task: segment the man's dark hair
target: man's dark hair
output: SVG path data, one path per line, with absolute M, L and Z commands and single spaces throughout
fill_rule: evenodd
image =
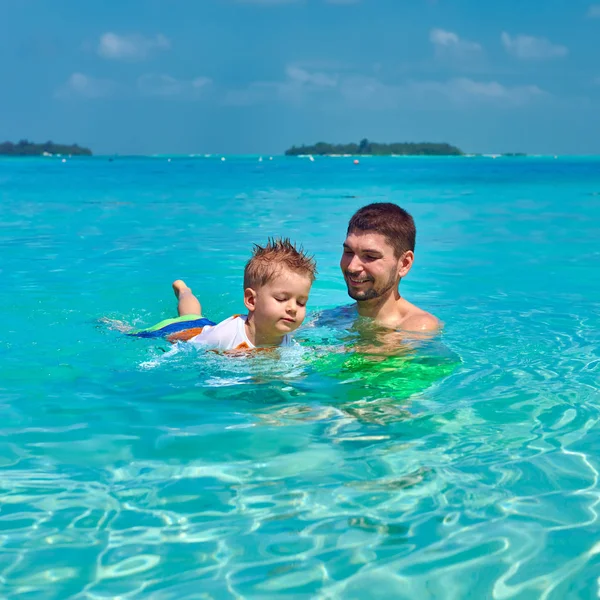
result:
M 405 252 L 409 250 L 414 252 L 416 237 L 416 228 L 412 216 L 406 211 L 394 203 L 373 203 L 360 208 L 351 218 L 348 225 L 347 234 L 358 232 L 372 232 L 381 234 L 394 249 L 394 253 L 397 259 Z

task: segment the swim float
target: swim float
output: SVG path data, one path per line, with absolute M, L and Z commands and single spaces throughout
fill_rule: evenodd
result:
M 126 335 L 144 338 L 166 338 L 170 341 L 186 341 L 201 333 L 205 326 L 214 326 L 215 323 L 199 315 L 186 315 L 175 318 L 166 319 L 151 327 L 132 331 Z

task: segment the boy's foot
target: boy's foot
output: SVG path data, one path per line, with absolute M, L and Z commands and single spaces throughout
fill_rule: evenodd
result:
M 191 292 L 191 289 L 187 286 L 183 280 L 177 280 L 173 282 L 172 286 L 176 297 L 179 298 L 182 293 L 187 292 Z

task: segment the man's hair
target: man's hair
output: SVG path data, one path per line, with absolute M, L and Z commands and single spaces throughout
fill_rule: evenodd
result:
M 378 233 L 384 236 L 387 242 L 393 247 L 396 258 L 400 257 L 403 253 L 409 250 L 414 252 L 416 237 L 416 228 L 412 216 L 406 211 L 394 203 L 373 203 L 360 208 L 351 218 L 348 225 L 347 235 L 357 231 Z
M 306 254 L 302 247 L 298 248 L 287 238 L 269 238 L 265 246 L 254 245 L 252 256 L 244 268 L 244 289 L 249 288 L 255 289 L 264 286 L 281 272 L 282 268 L 308 276 L 313 283 L 317 274 L 315 258 Z

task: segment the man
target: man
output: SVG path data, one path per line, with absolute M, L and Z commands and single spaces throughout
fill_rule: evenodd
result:
M 345 279 L 350 297 L 355 300 L 359 316 L 371 318 L 378 324 L 388 328 L 419 332 L 434 332 L 439 329 L 440 324 L 437 318 L 407 301 L 399 293 L 399 281 L 408 274 L 413 264 L 416 233 L 414 222 L 410 214 L 395 204 L 389 203 L 373 203 L 359 209 L 350 219 L 340 265 Z

